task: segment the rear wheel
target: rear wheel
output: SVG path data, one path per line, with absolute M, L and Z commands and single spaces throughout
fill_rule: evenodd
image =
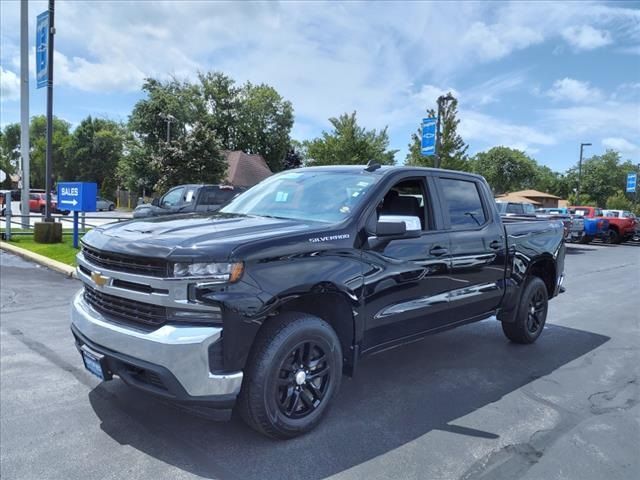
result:
M 292 438 L 310 431 L 321 421 L 340 385 L 342 372 L 342 354 L 339 339 L 329 324 L 319 318 L 305 314 L 290 313 L 282 315 L 265 326 L 256 340 L 251 354 L 238 401 L 239 413 L 248 425 L 261 433 L 274 438 L 285 439 Z
M 109 211 L 114 211 L 115 207 L 115 205 L 111 204 L 110 204 L 108 208 Z
M 610 228 L 608 232 L 608 234 L 605 240 L 607 244 L 618 244 L 621 242 L 621 238 L 617 230 Z
M 40 212 L 40 214 L 44 215 L 45 213 L 45 206 L 41 206 L 39 210 Z
M 515 343 L 528 344 L 535 342 L 541 333 L 545 325 L 548 307 L 548 297 L 547 288 L 544 282 L 538 277 L 530 277 L 525 284 L 521 299 L 516 316 L 515 321 L 511 323 L 502 322 L 502 329 L 507 338 Z

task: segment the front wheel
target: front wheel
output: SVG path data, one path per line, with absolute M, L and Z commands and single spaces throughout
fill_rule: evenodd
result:
M 608 231 L 608 235 L 606 236 L 605 241 L 608 244 L 616 244 L 620 243 L 621 239 L 621 238 L 618 232 L 614 229 L 609 229 Z
M 525 283 L 515 320 L 511 323 L 502 322 L 502 328 L 506 337 L 513 342 L 523 344 L 529 344 L 535 342 L 540 335 L 545 325 L 548 308 L 548 295 L 545 283 L 538 277 L 530 277 Z
M 108 208 L 109 211 L 114 211 L 115 209 L 115 205 L 111 204 L 110 204 Z
M 259 432 L 271 437 L 281 439 L 293 438 L 312 430 L 323 418 L 340 386 L 342 371 L 342 354 L 339 339 L 330 325 L 319 318 L 307 314 L 287 313 L 270 321 L 258 335 L 249 360 L 238 402 L 239 413 L 247 424 Z

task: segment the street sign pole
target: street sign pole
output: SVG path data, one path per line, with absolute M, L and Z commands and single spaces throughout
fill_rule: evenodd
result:
M 53 65 L 55 25 L 54 20 L 55 0 L 49 0 L 48 12 L 49 16 L 47 55 L 47 138 L 46 155 L 45 178 L 46 197 L 45 214 L 45 222 L 52 222 L 51 211 L 52 167 L 52 144 L 53 122 Z

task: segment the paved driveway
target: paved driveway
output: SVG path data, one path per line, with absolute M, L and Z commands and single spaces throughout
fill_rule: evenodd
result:
M 595 245 L 570 247 L 566 260 L 567 292 L 551 302 L 548 326 L 539 341 L 530 347 L 511 344 L 503 337 L 498 321 L 490 320 L 451 331 L 364 360 L 355 379 L 346 379 L 332 411 L 316 432 L 284 443 L 262 438 L 236 419 L 228 423 L 215 423 L 197 417 L 126 387 L 120 380 L 101 384 L 84 370 L 68 329 L 68 304 L 80 283 L 2 252 L 1 256 L 0 385 L 0 472 L 2 479 L 116 479 L 131 478 L 318 479 L 332 476 L 343 479 L 628 479 L 640 476 L 640 374 L 640 317 L 638 309 L 640 289 L 640 244 L 615 246 Z

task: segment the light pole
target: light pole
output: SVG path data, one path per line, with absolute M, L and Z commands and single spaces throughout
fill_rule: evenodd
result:
M 590 146 L 593 144 L 589 143 L 581 143 L 580 146 L 579 168 L 578 177 L 578 184 L 576 194 L 576 205 L 580 205 L 580 197 L 581 177 L 582 164 L 583 156 L 583 148 L 586 146 Z
M 441 118 L 443 114 L 445 106 L 445 102 L 456 100 L 450 92 L 445 95 L 439 96 L 437 100 L 437 108 L 438 106 L 437 114 L 436 137 L 436 143 L 435 168 L 440 168 L 441 162 Z
M 170 139 L 170 127 L 171 123 L 175 121 L 176 119 L 173 115 L 169 114 L 165 114 L 163 117 L 167 125 L 167 129 L 166 142 L 169 143 Z

